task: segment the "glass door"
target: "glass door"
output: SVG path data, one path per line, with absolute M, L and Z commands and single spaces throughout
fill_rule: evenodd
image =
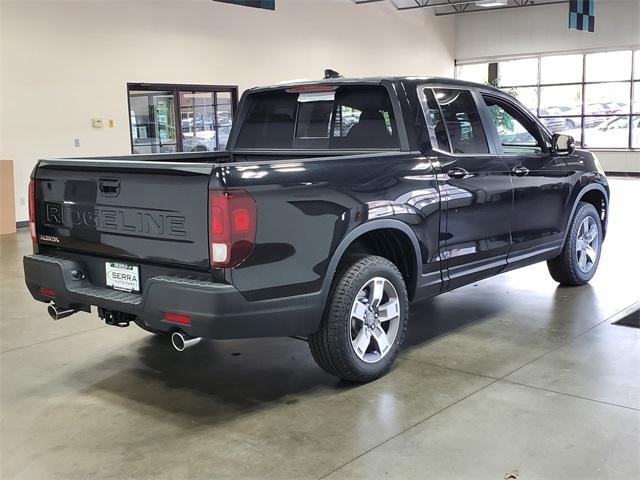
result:
M 129 95 L 132 142 L 132 153 L 165 153 L 176 152 L 178 148 L 175 115 L 176 100 L 173 91 L 144 91 L 130 90 Z
M 181 131 L 182 137 L 182 151 L 188 152 L 207 151 L 213 151 L 217 149 L 217 134 L 215 126 L 215 92 L 180 92 Z
M 196 85 L 144 84 L 128 84 L 132 153 L 159 153 L 213 151 L 225 150 L 229 137 L 237 99 L 237 87 L 229 85 Z
M 180 91 L 180 98 L 182 151 L 189 152 L 222 150 L 226 147 L 233 119 L 232 104 L 232 97 L 230 92 L 199 91 Z

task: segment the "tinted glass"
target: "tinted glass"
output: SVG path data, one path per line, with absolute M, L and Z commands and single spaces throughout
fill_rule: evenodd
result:
M 300 103 L 298 107 L 298 114 L 296 130 L 296 138 L 328 138 L 333 108 L 333 101 L 315 101 L 311 102 Z
M 453 153 L 464 154 L 485 153 L 489 152 L 485 133 L 483 129 L 479 114 L 473 98 L 470 92 L 465 90 L 449 89 L 435 89 L 434 91 L 442 112 L 452 146 Z
M 241 129 L 236 144 L 237 148 L 291 148 L 295 124 L 295 116 L 297 108 L 297 95 L 287 93 L 283 90 L 253 94 L 248 99 L 248 112 Z
M 318 94 L 316 100 L 308 91 L 304 93 L 283 90 L 255 93 L 248 96 L 247 101 L 248 113 L 240 131 L 235 148 L 308 149 L 384 149 L 399 148 L 399 144 L 396 124 L 391 103 L 386 88 L 379 86 L 345 86 L 338 88 L 326 98 L 326 94 Z
M 443 120 L 434 94 L 431 89 L 425 89 L 424 92 L 425 98 L 427 103 L 426 108 L 430 123 L 434 130 L 436 138 L 436 143 L 435 148 L 443 151 L 450 152 L 450 146 L 447 131 Z
M 492 118 L 505 153 L 513 153 L 532 152 L 537 153 L 542 151 L 539 139 L 539 133 L 534 123 L 516 109 L 507 103 L 487 96 L 483 96 L 484 99 Z

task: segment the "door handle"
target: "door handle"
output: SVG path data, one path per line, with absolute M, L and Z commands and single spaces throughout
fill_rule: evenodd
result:
M 455 167 L 447 171 L 447 174 L 450 178 L 455 179 L 463 179 L 469 175 L 468 171 L 462 168 L 458 167 Z
M 513 168 L 512 171 L 513 174 L 520 177 L 525 176 L 529 173 L 529 169 L 521 165 L 520 165 Z

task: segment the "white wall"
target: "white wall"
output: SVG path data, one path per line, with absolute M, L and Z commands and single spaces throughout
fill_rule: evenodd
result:
M 0 158 L 14 159 L 15 164 L 17 220 L 24 221 L 28 215 L 25 200 L 29 174 L 37 158 L 61 156 L 82 156 L 130 153 L 127 108 L 126 82 L 212 84 L 238 84 L 240 89 L 295 78 L 320 78 L 326 66 L 349 76 L 385 74 L 430 75 L 453 75 L 455 21 L 453 17 L 436 18 L 425 12 L 408 11 L 399 12 L 386 2 L 356 5 L 348 0 L 277 0 L 276 12 L 200 0 L 56 1 L 0 0 Z M 90 127 L 90 117 L 114 118 L 115 127 L 95 130 Z M 73 148 L 73 138 L 80 138 L 80 148 Z
M 640 46 L 640 0 L 596 0 L 596 33 L 581 32 L 568 29 L 568 3 L 542 7 L 532 7 L 480 13 L 470 13 L 457 16 L 455 57 L 458 61 L 489 58 L 499 56 L 521 55 L 591 49 L 627 48 L 631 46 Z M 640 172 L 640 152 L 604 152 L 597 153 L 606 171 Z

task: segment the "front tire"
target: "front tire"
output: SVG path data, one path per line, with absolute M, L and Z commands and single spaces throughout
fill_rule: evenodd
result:
M 320 367 L 329 373 L 345 380 L 356 382 L 367 382 L 377 379 L 388 372 L 398 354 L 406 334 L 408 311 L 408 297 L 404 281 L 396 266 L 387 259 L 377 256 L 365 256 L 352 259 L 338 274 L 333 283 L 322 323 L 318 331 L 309 337 L 309 343 L 312 355 Z
M 570 224 L 564 247 L 561 254 L 547 262 L 549 271 L 553 279 L 563 285 L 570 286 L 579 286 L 588 283 L 596 273 L 600 258 L 602 243 L 602 227 L 598 213 L 593 205 L 585 202 L 580 202 Z

